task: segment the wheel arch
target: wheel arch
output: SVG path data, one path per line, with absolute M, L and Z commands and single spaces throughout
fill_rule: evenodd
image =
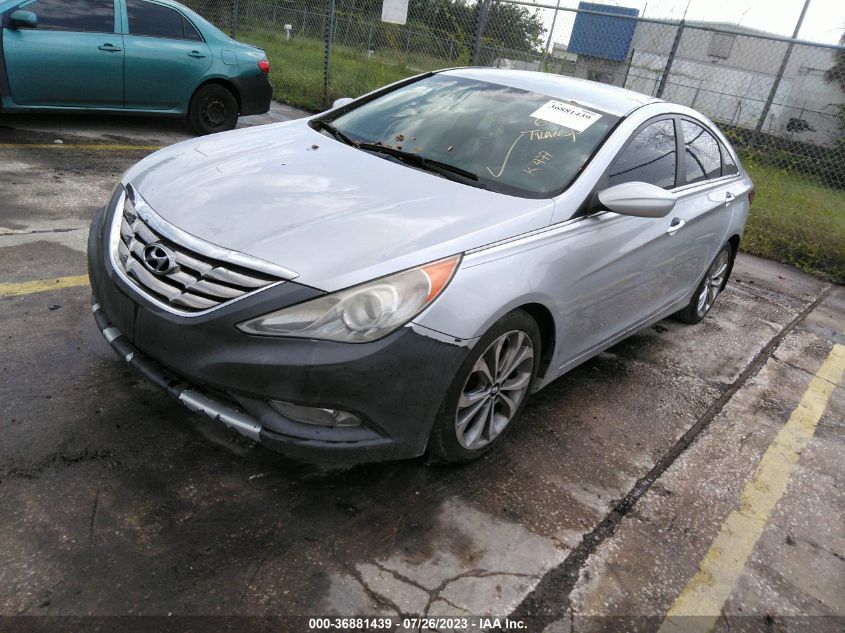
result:
M 190 111 L 190 106 L 197 92 L 202 88 L 208 85 L 213 84 L 219 85 L 229 90 L 233 95 L 238 105 L 238 111 L 242 110 L 242 102 L 240 93 L 237 87 L 230 79 L 223 77 L 212 77 L 206 79 L 196 86 L 191 94 L 188 105 L 188 111 Z
M 732 250 L 727 273 L 724 281 L 722 285 L 722 290 L 724 290 L 728 280 L 731 276 L 735 260 L 739 251 L 739 248 L 741 240 L 741 235 L 734 233 L 727 241 Z
M 556 339 L 556 327 L 554 318 L 551 311 L 545 305 L 538 303 L 526 303 L 515 308 L 520 309 L 528 313 L 537 324 L 540 331 L 541 339 L 541 350 L 540 363 L 537 373 L 537 381 L 542 380 L 545 376 L 553 358 L 555 349 Z
M 734 234 L 726 241 L 732 246 L 732 262 L 734 258 L 735 259 L 738 252 L 741 239 L 740 234 Z

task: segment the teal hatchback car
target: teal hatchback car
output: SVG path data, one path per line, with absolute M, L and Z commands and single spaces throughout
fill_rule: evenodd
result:
M 64 111 L 151 114 L 186 118 L 199 135 L 233 129 L 240 115 L 260 114 L 269 111 L 272 89 L 268 76 L 270 65 L 263 50 L 233 40 L 192 10 L 169 0 L 0 0 L 0 112 L 41 112 Z

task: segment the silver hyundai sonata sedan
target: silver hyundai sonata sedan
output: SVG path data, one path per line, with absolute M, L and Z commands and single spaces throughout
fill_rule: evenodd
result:
M 235 131 L 184 142 L 152 154 L 129 170 L 93 224 L 88 247 L 95 319 L 107 341 L 130 364 L 185 405 L 279 451 L 306 460 L 374 461 L 429 454 L 446 461 L 469 461 L 492 449 L 516 423 L 529 395 L 635 331 L 672 314 L 691 324 L 706 316 L 729 277 L 753 195 L 752 183 L 724 135 L 695 110 L 607 85 L 541 73 L 467 68 L 429 73 L 394 84 L 308 119 Z

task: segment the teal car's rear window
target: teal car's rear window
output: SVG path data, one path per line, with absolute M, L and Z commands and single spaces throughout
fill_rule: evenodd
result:
M 127 6 L 129 33 L 135 35 L 197 41 L 201 41 L 201 37 L 194 26 L 180 13 L 174 9 L 142 0 L 127 0 Z

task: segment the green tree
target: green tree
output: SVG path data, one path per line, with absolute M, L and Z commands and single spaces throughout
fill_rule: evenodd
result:
M 504 48 L 519 51 L 525 53 L 539 53 L 545 28 L 540 17 L 524 6 L 498 2 L 494 2 L 491 7 L 486 20 L 483 36 L 486 45 L 500 46 Z
M 434 37 L 462 40 L 466 41 L 474 35 L 481 3 L 476 0 L 410 0 L 408 14 L 408 27 L 418 31 L 429 32 Z M 523 6 L 493 1 L 489 8 L 483 35 L 485 47 L 515 50 L 525 53 L 536 53 L 542 45 L 542 36 L 545 30 L 541 18 Z M 348 19 L 374 21 L 380 20 L 383 0 L 337 0 L 337 12 Z

